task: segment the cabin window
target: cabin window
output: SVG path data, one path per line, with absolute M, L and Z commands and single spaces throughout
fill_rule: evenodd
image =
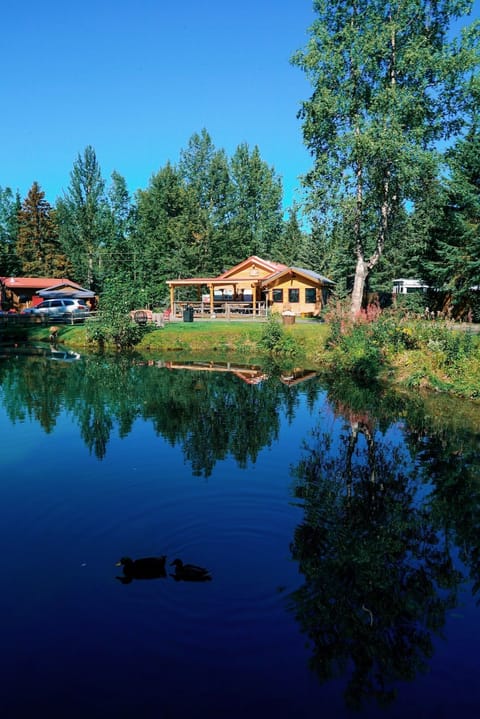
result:
M 289 288 L 288 293 L 288 301 L 291 303 L 298 303 L 299 301 L 299 289 L 297 288 Z
M 272 301 L 278 303 L 282 303 L 283 301 L 283 289 L 273 289 L 272 294 Z
M 316 301 L 316 289 L 314 288 L 305 288 L 305 302 L 314 304 Z

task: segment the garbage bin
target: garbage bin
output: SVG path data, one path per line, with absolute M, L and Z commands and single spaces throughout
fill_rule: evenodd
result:
M 183 321 L 186 322 L 193 322 L 194 316 L 194 311 L 192 306 L 187 306 L 184 308 L 183 315 Z
M 148 316 L 146 312 L 142 310 L 138 310 L 140 311 L 135 311 L 134 316 L 134 320 L 137 324 L 142 325 L 146 325 L 148 320 Z
M 282 320 L 284 325 L 290 325 L 295 323 L 296 318 L 294 313 L 287 311 L 282 313 Z

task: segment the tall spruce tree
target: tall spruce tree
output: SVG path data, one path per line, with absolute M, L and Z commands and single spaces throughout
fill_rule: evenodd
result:
M 19 274 L 20 270 L 20 264 L 16 251 L 16 245 L 18 234 L 18 213 L 21 203 L 18 193 L 15 195 L 9 186 L 5 188 L 0 188 L 0 276 L 14 276 Z
M 295 204 L 289 209 L 287 218 L 284 220 L 281 231 L 278 237 L 273 240 L 271 251 L 271 259 L 285 264 L 288 266 L 301 266 L 312 269 L 317 269 L 310 266 L 311 257 L 305 256 L 304 249 L 307 239 L 306 233 L 302 232 L 298 216 L 298 208 Z
M 464 138 L 456 142 L 446 155 L 449 171 L 440 200 L 443 200 L 436 218 L 437 222 L 430 230 L 431 240 L 430 252 L 426 264 L 429 282 L 435 287 L 449 291 L 455 304 L 465 305 L 471 304 L 473 296 L 472 287 L 480 287 L 480 134 L 477 127 L 473 126 Z
M 225 253 L 228 246 L 228 201 L 230 185 L 228 162 L 224 151 L 216 149 L 208 132 L 204 128 L 200 134 L 195 133 L 190 139 L 187 148 L 181 152 L 178 170 L 185 184 L 189 200 L 189 212 L 192 229 L 192 235 L 189 242 L 189 252 L 191 256 L 191 263 L 199 274 L 218 273 L 225 263 Z
M 230 217 L 229 234 L 231 251 L 229 264 L 238 262 L 250 255 L 270 256 L 273 244 L 280 236 L 283 222 L 281 205 L 282 195 L 282 184 L 280 179 L 261 157 L 258 146 L 251 151 L 246 143 L 242 143 L 237 148 L 230 162 L 231 193 L 230 200 Z
M 127 282 L 135 283 L 134 262 L 133 262 L 135 250 L 133 236 L 136 219 L 136 207 L 130 195 L 125 178 L 115 170 L 111 176 L 111 183 L 108 189 L 107 198 L 109 210 L 108 225 L 108 231 L 104 251 L 104 277 L 121 276 Z
M 18 236 L 16 244 L 16 250 L 21 266 L 21 271 L 24 276 L 64 277 L 69 274 L 70 266 L 66 256 L 61 250 L 54 210 L 45 198 L 45 194 L 38 183 L 34 182 L 22 204 L 18 214 Z
M 167 288 L 165 281 L 174 277 L 186 277 L 193 274 L 187 249 L 192 230 L 189 220 L 187 191 L 178 170 L 168 162 L 167 165 L 153 175 L 146 190 L 139 190 L 136 197 L 137 207 L 137 216 L 135 250 L 133 259 L 137 280 L 153 301 L 161 302 L 167 297 Z
M 348 199 L 351 207 L 351 234 L 354 246 L 355 274 L 351 306 L 353 315 L 360 310 L 366 278 L 382 256 L 399 208 L 407 201 L 416 197 L 420 178 L 426 174 L 431 175 L 436 163 L 435 144 L 459 130 L 466 105 L 465 87 L 478 63 L 477 43 L 478 35 L 474 26 L 464 32 L 461 40 L 448 41 L 450 22 L 470 12 L 472 2 L 465 0 L 405 0 L 387 3 L 377 0 L 314 0 L 317 17 L 310 29 L 310 39 L 305 49 L 293 56 L 293 63 L 305 72 L 313 87 L 312 97 L 303 103 L 299 114 L 303 122 L 304 140 L 314 159 L 314 166 L 305 179 L 315 211 L 331 217 L 345 208 L 343 200 Z
M 63 196 L 57 200 L 57 218 L 61 243 L 72 264 L 76 281 L 86 285 L 90 289 L 99 289 L 104 270 L 102 263 L 102 250 L 108 237 L 108 207 L 105 195 L 105 185 L 93 146 L 87 146 L 82 154 L 78 155 L 70 175 L 70 184 Z

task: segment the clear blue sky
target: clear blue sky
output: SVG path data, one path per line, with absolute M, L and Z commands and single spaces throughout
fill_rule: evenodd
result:
M 296 116 L 301 101 L 309 97 L 312 90 L 302 72 L 289 64 L 291 54 L 305 45 L 314 16 L 311 0 L 244 0 L 240 3 L 223 0 L 85 0 L 76 4 L 59 0 L 25 1 L 19 4 L 3 3 L 0 53 L 2 72 L 2 107 L 0 119 L 0 187 L 18 189 L 23 199 L 34 181 L 38 181 L 51 205 L 68 186 L 73 162 L 88 144 L 94 146 L 105 180 L 115 169 L 125 177 L 131 191 L 147 187 L 150 177 L 169 161 L 176 163 L 192 134 L 206 127 L 216 147 L 225 149 L 230 156 L 241 142 L 259 146 L 262 157 L 283 179 L 286 206 L 290 205 L 299 186 L 298 177 L 310 167 L 310 159 L 302 141 L 301 125 Z M 479 0 L 474 17 L 479 17 Z

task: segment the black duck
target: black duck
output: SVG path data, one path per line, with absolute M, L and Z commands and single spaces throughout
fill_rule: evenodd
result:
M 165 566 L 167 557 L 163 555 L 158 557 L 147 557 L 134 560 L 128 557 L 122 557 L 115 565 L 123 567 L 123 577 L 116 577 L 124 584 L 130 583 L 134 579 L 147 579 L 162 578 L 166 577 L 166 571 Z
M 184 564 L 181 559 L 175 559 L 171 564 L 171 566 L 175 566 L 175 574 L 171 575 L 178 581 L 211 581 L 212 577 L 208 569 L 192 564 Z

